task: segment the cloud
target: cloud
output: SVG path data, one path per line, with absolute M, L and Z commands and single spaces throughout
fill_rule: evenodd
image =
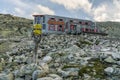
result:
M 55 13 L 55 12 L 47 7 L 41 5 L 37 5 L 36 7 L 35 5 L 35 9 L 33 14 L 49 14 L 54 15 Z
M 120 21 L 120 0 L 103 0 L 105 1 L 101 0 L 40 0 L 42 1 L 38 0 L 34 0 L 36 1 L 30 0 L 3 0 L 6 4 L 4 5 L 8 5 L 8 3 L 10 7 L 6 6 L 7 7 L 5 8 L 1 8 L 0 12 L 1 11 L 3 13 L 10 13 L 14 15 L 20 16 L 28 18 L 33 18 L 32 15 L 35 14 L 44 14 L 55 15 L 53 14 L 59 15 L 64 14 L 61 16 L 67 16 L 79 18 L 95 20 L 96 21 Z
M 101 5 L 96 8 L 94 8 L 92 9 L 93 13 L 92 15 L 93 15 L 94 20 L 99 21 L 120 21 L 120 7 L 119 3 L 120 5 L 120 0 L 113 0 L 111 4 L 109 4 L 105 3 Z
M 107 19 L 108 17 L 107 13 L 108 15 L 107 10 L 107 9 L 106 5 L 101 5 L 103 6 L 98 6 L 98 7 L 93 9 L 93 14 L 92 14 L 94 18 L 94 20 L 101 21 L 103 21 Z
M 15 7 L 17 8 L 14 8 L 15 12 L 15 14 L 22 15 L 24 15 L 26 13 L 22 10 L 24 9 L 19 8 Z
M 41 4 L 32 3 L 30 2 L 26 2 L 22 0 L 9 0 L 10 5 L 11 4 L 15 6 L 14 10 L 13 14 L 14 13 L 13 15 L 17 15 L 18 17 L 18 15 L 23 17 L 32 18 L 32 15 L 35 14 L 48 14 L 52 15 L 56 13 L 51 9 L 49 7 L 41 5 Z M 8 0 L 7 0 L 7 1 L 8 1 Z
M 120 7 L 119 3 L 120 5 L 120 0 L 117 0 L 105 1 L 101 3 L 98 4 L 100 5 L 92 6 L 96 4 L 93 4 L 95 0 L 92 0 L 92 2 L 89 2 L 89 0 L 50 0 L 51 2 L 61 5 L 65 7 L 65 9 L 70 10 L 68 11 L 72 12 L 76 10 L 81 10 L 81 9 L 85 11 L 86 14 L 94 18 L 93 19 L 93 20 L 98 21 L 120 21 Z
M 56 3 L 62 5 L 68 10 L 75 10 L 82 9 L 86 12 L 90 12 L 91 11 L 92 3 L 91 3 L 87 0 L 50 0 L 51 2 Z

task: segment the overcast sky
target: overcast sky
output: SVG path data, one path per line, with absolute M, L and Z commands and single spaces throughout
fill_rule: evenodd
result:
M 35 14 L 44 14 L 55 15 L 69 17 L 75 18 L 84 19 L 99 21 L 120 21 L 120 0 L 0 0 L 0 13 L 11 14 L 16 16 L 20 16 L 33 19 L 32 15 Z

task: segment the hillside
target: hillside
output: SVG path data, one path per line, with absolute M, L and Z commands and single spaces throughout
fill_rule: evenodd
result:
M 0 36 L 6 37 L 10 36 L 9 37 L 14 35 L 18 36 L 19 35 L 24 35 L 25 33 L 25 35 L 29 33 L 27 32 L 31 29 L 32 25 L 32 20 L 27 19 L 19 17 L 14 16 L 9 14 L 0 14 Z
M 45 36 L 42 36 L 40 43 L 38 45 L 37 49 L 37 53 L 35 53 L 35 44 L 32 37 L 31 39 L 30 36 L 29 36 L 31 32 L 32 26 L 32 20 L 27 19 L 14 16 L 8 14 L 2 15 L 4 14 L 0 14 L 0 80 L 120 80 L 120 41 L 116 38 L 120 37 L 119 33 L 120 29 L 119 23 L 115 22 L 99 22 L 98 21 L 97 26 L 103 30 L 107 31 L 109 34 L 109 36 L 103 36 L 87 34 L 83 35 L 59 35 L 53 34 Z M 112 36 L 118 37 L 113 39 L 111 40 Z
M 9 35 L 9 37 L 15 35 L 16 36 L 23 35 L 27 35 L 31 33 L 32 22 L 34 22 L 32 20 L 28 19 L 15 16 L 8 14 L 0 14 L 0 36 L 8 37 Z M 110 22 L 96 22 L 97 27 L 108 33 L 110 37 L 120 37 L 119 30 L 120 32 L 120 22 L 112 22 L 108 21 Z
M 109 22 L 97 22 L 96 25 L 100 28 L 108 33 L 110 37 L 120 37 L 120 31 L 119 33 L 120 29 L 120 22 L 113 22 L 107 21 Z

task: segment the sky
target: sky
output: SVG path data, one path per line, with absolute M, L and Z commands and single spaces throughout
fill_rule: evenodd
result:
M 5 14 L 11 14 L 17 16 L 23 17 L 31 19 L 33 19 L 32 15 L 39 14 L 43 14 L 54 15 L 68 17 L 81 19 L 85 19 L 95 21 L 115 21 L 120 22 L 120 0 L 0 0 L 0 13 Z

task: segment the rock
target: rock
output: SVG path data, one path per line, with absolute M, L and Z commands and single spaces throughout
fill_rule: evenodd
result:
M 38 66 L 34 64 L 29 64 L 31 65 L 22 65 L 20 69 L 21 70 L 16 70 L 15 69 L 14 74 L 16 78 L 27 75 L 32 75 L 32 73 L 36 70 Z
M 84 80 L 90 80 L 91 76 L 87 74 L 84 74 Z
M 73 46 L 69 48 L 64 50 L 65 52 L 63 53 L 67 52 L 71 54 L 73 53 L 77 53 L 80 52 L 80 48 L 75 45 L 73 45 Z
M 11 38 L 10 41 L 13 42 L 21 42 L 21 39 L 17 37 L 18 38 Z
M 68 77 L 69 76 L 69 72 L 61 70 L 62 69 L 58 69 L 57 73 L 58 72 L 62 77 Z
M 39 78 L 36 80 L 56 80 L 51 78 L 52 77 L 42 77 L 44 78 Z
M 58 69 L 58 73 L 63 77 L 74 76 L 78 76 L 78 71 L 71 71 L 73 70 L 64 71 L 60 69 Z
M 109 75 L 120 75 L 120 69 L 118 68 L 109 67 L 105 69 L 104 68 L 105 73 Z
M 32 80 L 37 80 L 35 79 L 40 78 L 46 75 L 46 73 L 42 70 L 37 70 L 33 72 L 32 76 Z
M 116 61 L 117 64 L 120 65 L 120 61 Z
M 32 76 L 30 75 L 25 75 L 25 80 L 31 80 L 32 78 Z
M 84 66 L 88 64 L 88 61 L 83 58 L 80 59 L 80 64 Z
M 3 66 L 1 62 L 0 65 L 0 72 L 3 71 Z
M 110 56 L 107 58 L 103 60 L 106 62 L 111 63 L 115 63 L 116 61 Z
M 16 48 L 13 48 L 11 53 L 9 54 L 12 55 L 17 55 L 17 52 L 19 52 L 17 46 L 14 47 Z
M 55 74 L 49 74 L 48 76 L 52 78 L 54 79 L 52 80 L 63 80 L 59 75 Z
M 9 75 L 5 74 L 0 74 L 0 80 L 14 80 L 13 74 L 11 73 L 7 74 Z
M 0 74 L 0 80 L 9 80 L 6 74 Z
M 5 66 L 6 61 L 5 60 L 4 58 L 0 58 L 0 72 L 3 71 L 3 70 Z
M 15 78 L 17 78 L 25 75 L 23 71 L 17 70 L 15 70 L 14 73 Z
M 101 61 L 108 57 L 107 53 L 103 53 L 102 51 L 102 53 L 100 52 L 96 54 L 94 54 L 94 58 L 96 55 L 96 58 L 100 58 Z
M 14 80 L 14 76 L 13 73 L 10 73 L 6 76 L 10 79 L 8 80 Z
M 31 64 L 29 65 L 28 65 L 24 67 L 23 68 L 21 71 L 24 71 L 25 74 L 31 74 L 37 69 L 37 65 L 35 64 Z
M 15 78 L 15 80 L 25 80 L 22 78 Z
M 39 63 L 39 64 L 42 70 L 47 73 L 49 72 L 49 67 L 46 63 L 42 62 Z
M 61 65 L 58 63 L 54 63 L 55 68 L 56 67 L 59 67 Z
M 45 56 L 42 61 L 46 63 L 50 63 L 52 59 L 53 58 L 49 56 Z
M 32 57 L 28 57 L 26 61 L 27 64 L 31 64 L 33 60 L 32 61 Z
M 16 56 L 14 62 L 22 63 L 27 61 L 27 57 L 24 56 L 26 55 L 22 55 L 20 56 Z
M 73 61 L 74 59 L 74 58 L 73 54 L 71 54 L 67 56 L 68 60 Z
M 120 60 L 120 53 L 112 53 L 112 55 L 113 59 L 118 60 Z

